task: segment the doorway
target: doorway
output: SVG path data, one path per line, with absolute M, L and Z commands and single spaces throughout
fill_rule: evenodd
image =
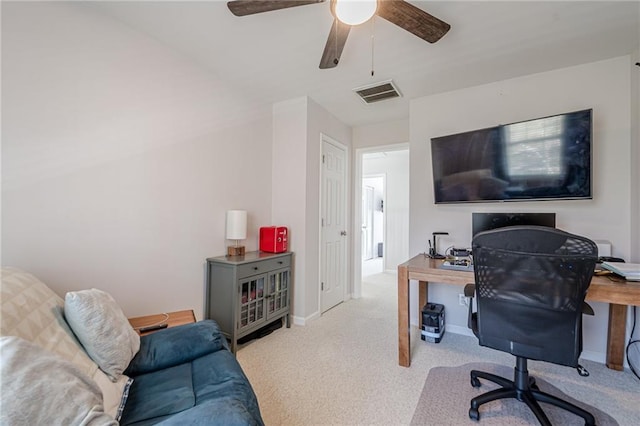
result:
M 384 255 L 385 225 L 384 204 L 385 178 L 385 174 L 363 175 L 362 184 L 362 232 L 361 236 L 362 242 L 362 277 L 384 272 Z
M 354 263 L 353 268 L 353 297 L 358 298 L 362 296 L 363 277 L 373 277 L 377 274 L 394 274 L 397 270 L 397 265 L 409 259 L 409 144 L 398 144 L 356 150 L 354 181 L 354 212 L 353 223 L 362 228 L 353 234 Z M 375 227 L 381 234 L 376 236 Z M 376 179 L 382 182 L 376 184 Z M 366 228 L 372 226 L 371 230 Z

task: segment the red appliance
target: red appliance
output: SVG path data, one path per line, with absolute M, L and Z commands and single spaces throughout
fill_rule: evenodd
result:
M 288 231 L 287 227 L 278 226 L 260 227 L 260 250 L 264 252 L 276 253 L 287 252 L 288 248 Z

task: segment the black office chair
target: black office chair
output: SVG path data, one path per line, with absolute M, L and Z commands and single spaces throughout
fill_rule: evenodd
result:
M 471 370 L 471 386 L 480 387 L 480 377 L 502 386 L 472 399 L 469 415 L 474 420 L 480 420 L 479 406 L 488 402 L 505 398 L 515 398 L 527 404 L 542 426 L 551 424 L 538 402 L 545 402 L 569 411 L 583 418 L 586 425 L 596 425 L 593 415 L 575 405 L 539 390 L 534 378 L 529 376 L 527 369 L 527 359 L 538 360 L 579 368 L 578 359 L 582 350 L 582 313 L 594 313 L 584 301 L 593 274 L 597 256 L 597 245 L 591 240 L 553 228 L 536 226 L 512 226 L 479 233 L 473 238 L 472 247 L 475 283 L 465 286 L 465 295 L 469 297 L 476 295 L 476 312 L 469 306 L 469 326 L 478 338 L 481 345 L 516 355 L 513 381 L 486 372 Z

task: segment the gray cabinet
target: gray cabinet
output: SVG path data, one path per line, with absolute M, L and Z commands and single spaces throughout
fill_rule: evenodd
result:
M 290 298 L 293 281 L 292 276 L 292 253 L 278 253 L 248 252 L 243 256 L 221 256 L 207 259 L 207 269 L 205 303 L 205 318 L 216 320 L 225 336 L 230 340 L 232 353 L 236 353 L 237 340 L 274 321 L 285 318 L 287 327 L 290 327 Z

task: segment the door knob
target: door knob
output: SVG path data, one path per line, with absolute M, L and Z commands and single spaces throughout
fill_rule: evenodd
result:
M 340 232 L 341 237 L 342 236 L 346 236 L 347 234 L 348 233 L 344 230 Z

